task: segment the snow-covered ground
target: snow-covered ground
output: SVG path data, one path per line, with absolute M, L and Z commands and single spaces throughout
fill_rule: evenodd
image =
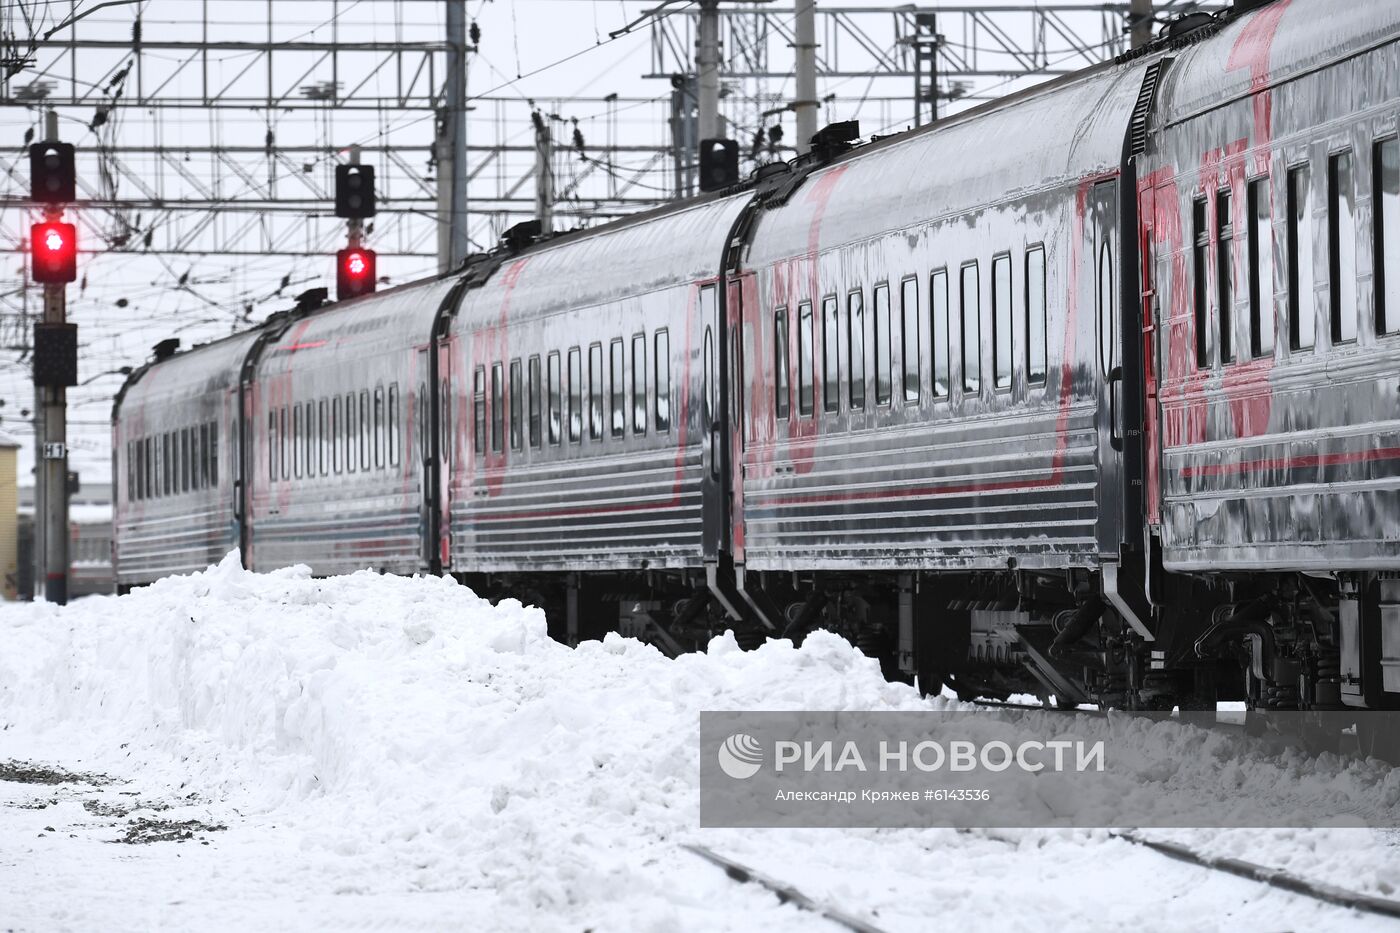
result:
M 815 633 L 798 649 L 778 641 L 746 654 L 729 637 L 714 640 L 707 653 L 669 660 L 644 644 L 616 637 L 570 649 L 547 638 L 541 612 L 509 602 L 493 607 L 449 580 L 357 575 L 318 581 L 299 569 L 255 576 L 230 560 L 204 574 L 172 579 L 122 598 L 89 598 L 64 609 L 41 604 L 0 609 L 0 930 L 144 929 L 803 930 L 838 929 L 752 885 L 740 885 L 681 847 L 699 842 L 891 931 L 967 925 L 1005 930 L 1381 929 L 1385 922 L 1175 861 L 1096 831 L 812 830 L 699 830 L 697 713 L 706 709 L 920 710 L 951 705 L 883 681 L 875 664 L 835 636 Z M 1400 837 L 1393 833 L 1354 830 L 1182 831 L 1156 833 L 1361 891 L 1393 897 L 1400 888 Z M 1396 776 L 1365 763 L 1269 761 L 1259 753 L 1240 774 L 1342 781 L 1394 806 L 1400 791 Z M 1192 793 L 1166 773 L 1163 794 Z M 140 841 L 152 835 L 188 835 L 184 841 Z

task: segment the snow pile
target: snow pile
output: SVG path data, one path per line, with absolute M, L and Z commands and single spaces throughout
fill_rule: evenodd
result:
M 697 840 L 781 877 L 809 878 L 847 906 L 917 921 L 938 906 L 920 903 L 929 878 L 947 874 L 950 859 L 1006 859 L 1047 846 L 1067 874 L 1107 842 L 1103 832 L 801 831 L 698 831 L 698 713 L 705 709 L 920 710 L 957 706 L 884 681 L 876 664 L 836 636 L 815 632 L 799 649 L 780 641 L 743 653 L 731 637 L 716 638 L 706 653 L 670 660 L 646 645 L 616 636 L 571 649 L 548 638 L 542 612 L 509 600 L 494 607 L 449 579 L 384 577 L 369 572 L 317 581 L 302 567 L 261 575 L 244 572 L 233 555 L 206 573 L 169 579 L 124 597 L 86 599 L 64 609 L 41 605 L 0 610 L 0 731 L 0 761 L 26 737 L 60 743 L 86 767 L 192 790 L 254 824 L 298 839 L 302 881 L 324 894 L 489 891 L 493 926 L 632 929 L 714 926 L 724 904 L 742 912 L 719 923 L 737 928 L 764 895 L 737 888 L 677 847 Z M 1145 729 L 1140 742 L 1160 780 L 1144 794 L 1195 795 L 1218 755 L 1244 755 L 1210 792 L 1238 790 L 1244 803 L 1251 783 L 1314 785 L 1362 800 L 1397 791 L 1375 767 L 1326 759 L 1308 773 L 1300 763 L 1249 759 L 1242 745 L 1215 736 L 1202 742 L 1175 725 Z M 1379 861 L 1386 837 L 1352 830 L 1315 837 L 1308 874 L 1355 884 L 1358 865 Z M 1400 884 L 1396 871 L 1377 869 L 1362 878 L 1378 894 Z M 1163 743 L 1160 728 L 1183 734 Z M 1102 920 L 1086 903 L 1083 918 Z

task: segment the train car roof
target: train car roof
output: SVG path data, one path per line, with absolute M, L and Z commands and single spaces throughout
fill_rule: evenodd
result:
M 260 327 L 194 347 L 163 360 L 150 363 L 138 369 L 129 376 L 114 400 L 114 415 L 125 406 L 137 406 L 153 400 L 164 400 L 174 397 L 194 397 L 231 389 L 237 386 L 240 370 L 247 353 L 260 334 Z
M 916 227 L 942 217 L 975 214 L 977 210 L 1033 190 L 1118 170 L 1121 162 L 1125 135 L 1149 58 L 1102 66 L 1069 79 L 1054 82 L 990 108 L 982 108 L 860 150 L 813 172 L 786 204 L 762 213 L 749 256 L 749 264 L 758 267 L 806 253 Z
M 399 348 L 427 343 L 431 337 L 433 322 L 447 294 L 458 283 L 459 275 L 423 280 L 347 302 L 331 304 L 292 320 L 260 353 L 258 371 L 260 378 L 289 371 L 299 362 L 363 345 L 381 345 L 387 348 Z
M 512 320 L 530 320 L 558 311 L 586 308 L 625 297 L 643 295 L 665 287 L 718 276 L 726 241 L 733 224 L 752 196 L 752 190 L 741 190 L 729 195 L 692 200 L 555 240 L 548 240 L 504 261 L 498 270 L 479 288 L 467 292 L 459 313 L 470 321 L 494 321 L 508 311 Z
M 1166 73 L 1159 93 L 1153 124 L 1160 127 L 1184 121 L 1264 87 L 1284 83 L 1310 71 L 1375 46 L 1396 41 L 1400 34 L 1400 21 L 1395 0 L 1350 0 L 1341 4 L 1324 0 L 1294 0 L 1288 3 L 1276 2 L 1227 22 L 1216 36 L 1182 51 Z

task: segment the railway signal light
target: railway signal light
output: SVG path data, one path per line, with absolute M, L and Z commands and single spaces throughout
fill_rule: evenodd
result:
M 346 248 L 337 252 L 337 300 L 345 300 L 374 292 L 376 279 L 376 255 L 374 251 L 361 248 Z
M 73 282 L 77 275 L 77 254 L 76 227 L 72 224 L 56 221 L 48 221 L 31 226 L 32 274 L 34 281 L 45 284 Z
M 374 216 L 376 212 L 373 166 L 346 164 L 336 166 L 335 197 L 335 215 L 342 218 L 361 219 Z
M 739 146 L 734 139 L 716 139 L 701 140 L 699 154 L 700 170 L 699 186 L 701 191 L 706 192 L 720 190 L 739 182 Z
M 29 145 L 31 188 L 31 196 L 34 201 L 50 205 L 60 205 L 72 202 L 75 198 L 75 158 L 73 145 L 59 142 L 40 142 Z

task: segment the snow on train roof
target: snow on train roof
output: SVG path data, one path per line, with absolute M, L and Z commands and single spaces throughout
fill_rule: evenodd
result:
M 1159 94 L 1154 123 L 1158 127 L 1177 122 L 1249 93 L 1254 87 L 1286 81 L 1335 60 L 1400 37 L 1400 20 L 1394 0 L 1350 0 L 1346 4 L 1322 0 L 1278 0 L 1274 3 L 1232 21 L 1216 36 L 1183 50 L 1167 70 Z
M 277 339 L 269 342 L 259 357 L 259 377 L 290 370 L 298 355 L 313 351 L 335 351 L 354 345 L 370 344 L 384 348 L 414 346 L 429 341 L 433 321 L 446 295 L 456 283 L 456 277 L 411 284 L 350 302 L 331 305 L 292 322 Z
M 932 127 L 860 151 L 812 174 L 786 205 L 762 214 L 748 262 L 755 268 L 817 248 L 825 249 L 924 224 L 939 217 L 965 214 L 1028 190 L 1116 170 L 1146 63 L 1140 60 L 1124 65 L 1102 67 L 1071 81 L 1054 83 L 999 106 L 943 121 Z
M 139 371 L 127 385 L 119 400 L 121 406 L 131 405 L 157 398 L 182 397 L 191 398 L 236 387 L 240 366 L 261 330 L 253 329 L 179 353 L 163 361 L 153 363 L 143 371 Z
M 562 310 L 591 307 L 619 298 L 646 294 L 665 287 L 718 276 L 726 236 L 752 194 L 746 192 L 733 196 L 700 201 L 686 207 L 599 228 L 596 232 L 548 243 L 505 262 L 481 288 L 469 291 L 459 313 L 466 319 L 498 317 L 507 306 L 513 320 L 526 320 Z

